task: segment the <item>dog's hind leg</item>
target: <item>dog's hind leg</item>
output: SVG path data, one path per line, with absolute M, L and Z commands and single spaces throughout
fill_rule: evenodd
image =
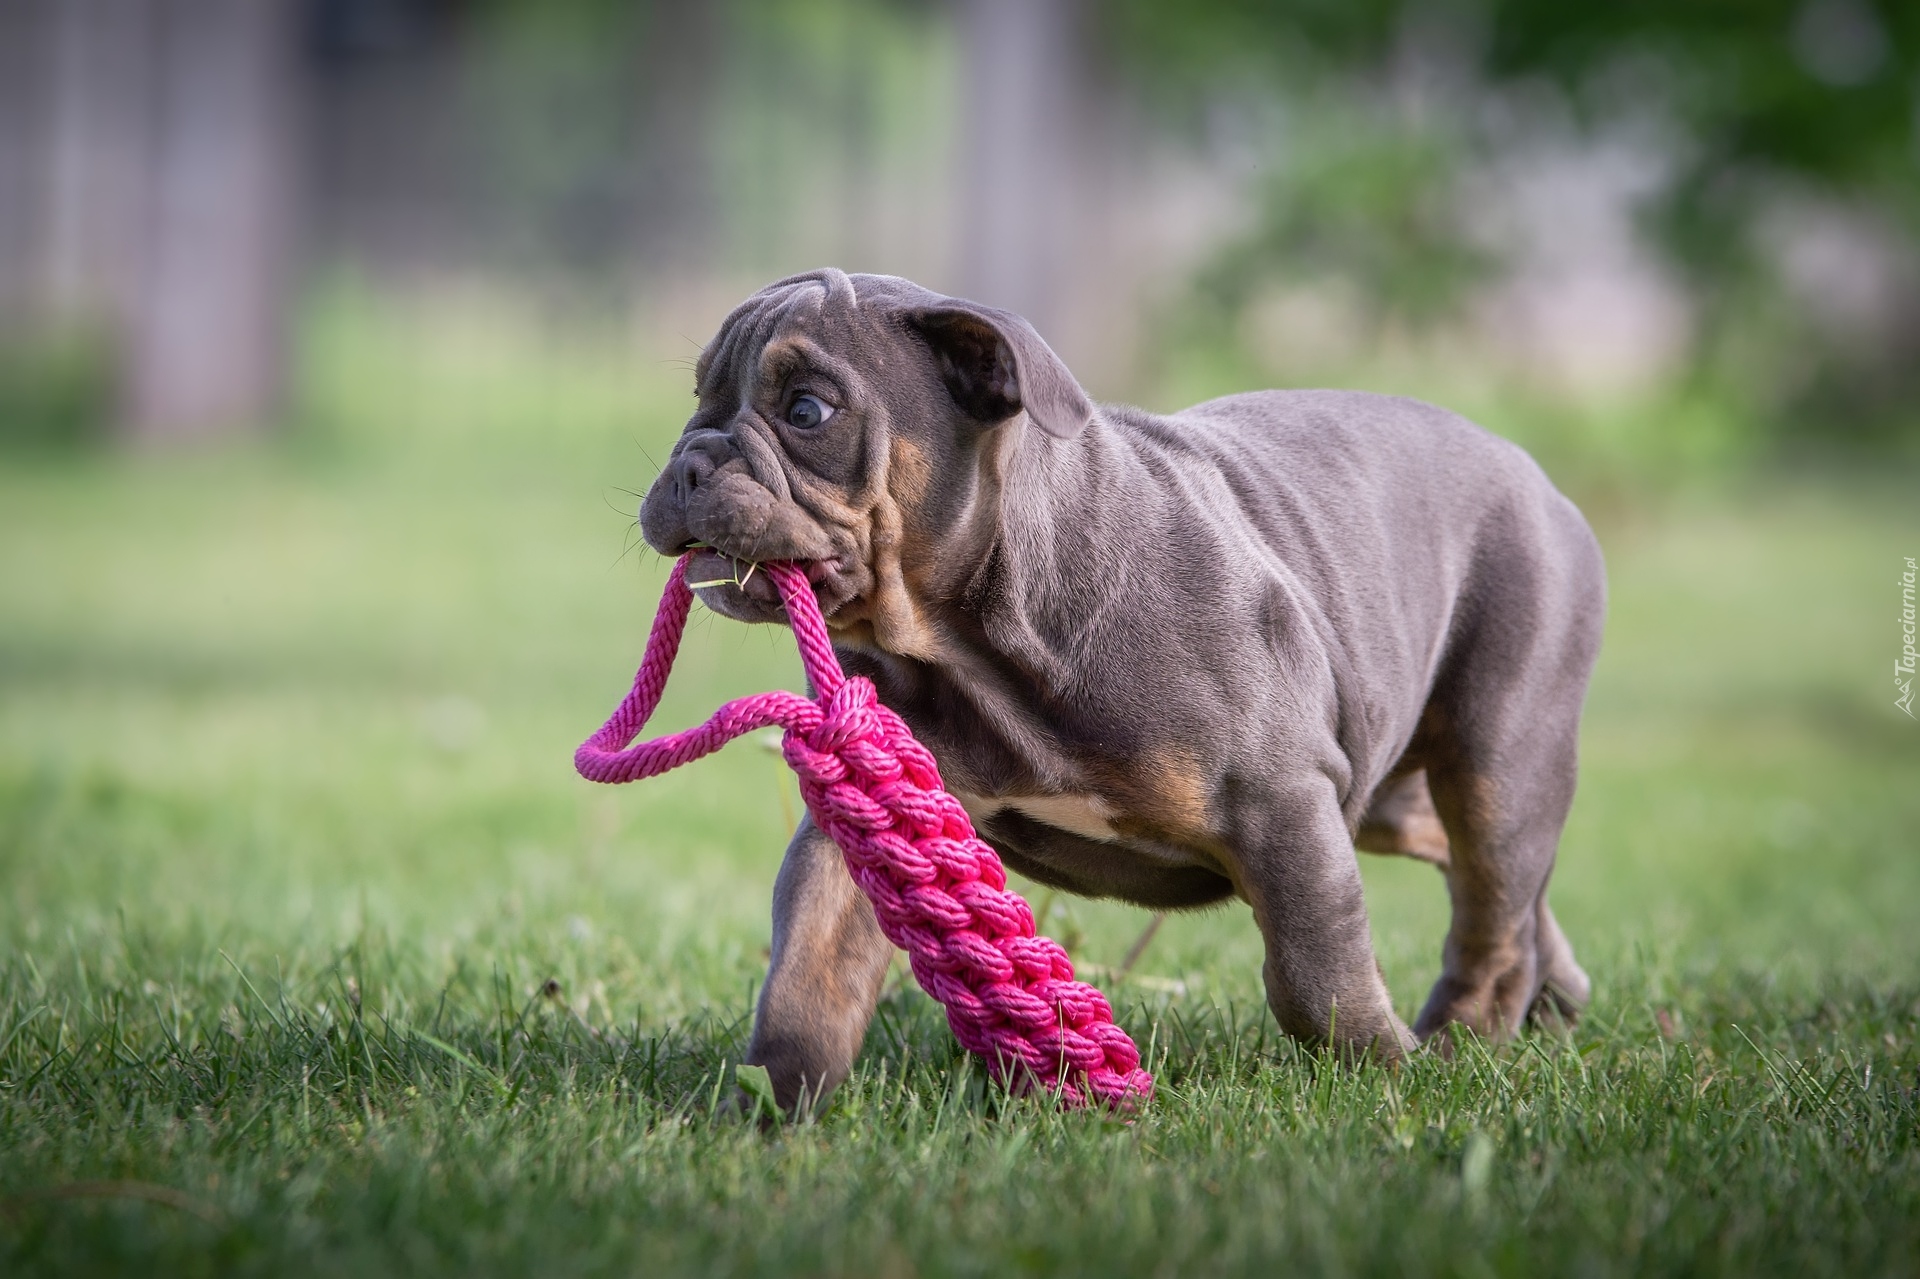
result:
M 1355 836 L 1356 846 L 1363 851 L 1408 857 L 1430 863 L 1445 873 L 1451 865 L 1448 839 L 1429 792 L 1424 770 L 1417 770 L 1385 781 L 1372 798 Z M 1590 981 L 1575 959 L 1570 945 L 1542 895 L 1538 907 L 1534 948 L 1544 983 L 1528 1014 L 1533 1020 L 1573 1021 L 1590 997 Z
M 1597 549 L 1582 526 L 1583 541 L 1570 541 L 1551 559 L 1514 555 L 1481 587 L 1477 615 L 1455 630 L 1456 656 L 1437 684 L 1419 732 L 1419 751 L 1451 851 L 1446 874 L 1452 910 L 1441 975 L 1414 1026 L 1423 1040 L 1455 1021 L 1491 1038 L 1515 1033 L 1531 1014 L 1573 1016 L 1588 998 L 1589 984 L 1546 903 L 1546 888 L 1575 789 L 1579 719 L 1587 678 L 1598 648 L 1602 589 Z M 1536 531 L 1527 543 L 1537 548 L 1543 535 Z
M 1572 769 L 1546 762 L 1547 778 L 1531 778 L 1448 767 L 1433 768 L 1434 798 L 1449 831 L 1452 854 L 1446 877 L 1453 913 L 1443 952 L 1443 971 L 1414 1026 L 1423 1041 L 1455 1021 L 1490 1039 L 1503 1039 L 1520 1028 L 1545 990 L 1553 965 L 1571 965 L 1571 952 L 1547 908 L 1545 894 L 1570 785 L 1565 786 L 1565 800 L 1548 793 L 1551 782 Z
M 1572 1023 L 1585 1007 L 1591 997 L 1591 980 L 1576 960 L 1570 944 L 1555 919 L 1543 895 L 1540 902 L 1536 928 L 1537 948 L 1543 980 L 1541 992 L 1530 1008 L 1530 1016 L 1534 1021 Z
M 778 1104 L 791 1113 L 803 1105 L 817 1110 L 849 1072 L 865 1037 L 894 948 L 881 932 L 871 904 L 849 875 L 839 847 L 804 816 L 788 849 L 775 884 L 770 968 L 759 1002 L 745 1062 L 767 1068 Z

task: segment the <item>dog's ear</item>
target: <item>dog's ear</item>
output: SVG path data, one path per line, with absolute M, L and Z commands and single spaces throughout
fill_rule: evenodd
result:
M 1067 368 L 1026 320 L 1010 312 L 972 303 L 958 302 L 914 309 L 906 315 L 907 326 L 927 344 L 947 388 L 960 408 L 978 421 L 994 425 L 1024 410 L 1035 425 L 1050 435 L 1064 439 L 1078 434 L 1092 420 L 1092 402 Z

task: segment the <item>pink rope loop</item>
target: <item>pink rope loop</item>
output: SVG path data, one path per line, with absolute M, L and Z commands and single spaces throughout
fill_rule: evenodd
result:
M 1056 942 L 1036 934 L 1031 908 L 1009 889 L 997 854 L 977 836 L 962 806 L 943 788 L 935 761 L 865 679 L 844 675 L 806 573 L 789 563 L 763 565 L 778 586 L 815 699 L 775 690 L 728 702 L 701 724 L 674 735 L 633 743 L 660 701 L 683 635 L 692 599 L 683 558 L 671 573 L 631 690 L 610 719 L 575 752 L 576 769 L 590 781 L 618 783 L 654 776 L 710 753 L 739 735 L 774 724 L 786 729 L 783 751 L 814 821 L 841 849 L 851 875 L 872 902 L 884 935 L 907 952 L 917 981 L 944 1006 L 955 1038 L 1011 1089 L 1040 1084 L 1070 1107 L 1097 1103 L 1129 1110 L 1152 1095 L 1153 1084 L 1130 1037 L 1113 1022 L 1111 1007 L 1097 989 L 1075 980 L 1070 960 Z

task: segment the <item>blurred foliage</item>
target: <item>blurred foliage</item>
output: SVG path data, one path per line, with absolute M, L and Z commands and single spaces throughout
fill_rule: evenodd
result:
M 1697 315 L 1687 395 L 1715 395 L 1789 441 L 1839 440 L 1858 445 L 1920 439 L 1920 325 L 1894 323 L 1869 334 L 1826 327 L 1793 297 L 1765 240 L 1765 219 L 1795 199 L 1878 223 L 1910 258 L 1920 240 L 1920 154 L 1914 86 L 1920 69 L 1920 7 L 1877 0 L 1638 0 L 1589 7 L 1523 0 L 1444 3 L 1199 0 L 1178 6 L 1121 0 L 1108 9 L 1113 45 L 1152 99 L 1177 118 L 1214 128 L 1222 103 L 1279 102 L 1283 122 L 1279 172 L 1261 186 L 1257 225 L 1202 272 L 1198 301 L 1231 321 L 1266 284 L 1339 275 L 1373 300 L 1375 318 L 1424 324 L 1443 319 L 1492 265 L 1457 214 L 1461 176 L 1498 159 L 1533 128 L 1577 143 L 1629 128 L 1661 157 L 1667 177 L 1642 210 L 1645 227 L 1689 288 Z M 1342 133 L 1327 120 L 1360 122 Z
M 65 453 L 88 448 L 103 440 L 109 424 L 114 385 L 104 343 L 86 336 L 68 333 L 0 345 L 0 450 L 15 453 Z
M 1174 7 L 1145 0 L 1119 0 L 1109 7 L 1119 48 L 1156 73 L 1173 92 L 1261 76 L 1376 75 L 1393 56 L 1418 56 L 1443 43 L 1491 82 L 1550 80 L 1596 122 L 1654 97 L 1688 138 L 1690 170 L 1756 164 L 1838 184 L 1884 184 L 1920 214 L 1914 183 L 1913 77 L 1920 68 L 1920 8 L 1875 0 L 1628 0 L 1606 5 L 1570 6 L 1546 0 L 1479 0 L 1475 2 L 1196 0 Z
M 1498 79 L 1550 76 L 1593 116 L 1620 109 L 1629 97 L 1652 92 L 1684 132 L 1691 154 L 1676 197 L 1698 199 L 1729 168 L 1752 165 L 1897 199 L 1907 216 L 1920 215 L 1916 194 L 1913 77 L 1920 68 L 1920 7 L 1883 0 L 1632 0 L 1600 6 L 1567 6 L 1540 0 L 1500 0 L 1489 9 L 1484 68 Z
M 1288 168 L 1269 177 L 1261 194 L 1266 214 L 1252 231 L 1215 256 L 1195 283 L 1217 312 L 1233 313 L 1245 308 L 1265 280 L 1281 275 L 1310 280 L 1331 276 L 1356 289 L 1369 321 L 1376 326 L 1396 318 L 1422 323 L 1445 317 L 1468 286 L 1484 278 L 1495 266 L 1488 252 L 1465 237 L 1450 193 L 1462 143 L 1452 132 L 1434 129 L 1387 132 L 1355 120 L 1343 127 L 1328 121 L 1303 140 Z

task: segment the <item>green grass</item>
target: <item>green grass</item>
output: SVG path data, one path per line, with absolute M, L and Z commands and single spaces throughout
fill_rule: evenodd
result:
M 569 753 L 623 691 L 663 574 L 649 555 L 622 555 L 627 504 L 683 409 L 611 359 L 554 357 L 543 377 L 491 375 L 484 332 L 421 351 L 321 326 L 307 432 L 294 447 L 181 460 L 0 465 L 0 1273 L 737 1274 L 1273 1273 L 1904 1274 L 1920 1269 L 1920 785 L 1920 731 L 1891 708 L 1896 570 L 1920 532 L 1895 500 L 1780 482 L 1613 512 L 1602 527 L 1613 578 L 1612 628 L 1588 715 L 1582 788 L 1554 885 L 1556 909 L 1598 984 L 1594 1009 L 1575 1032 L 1388 1070 L 1339 1068 L 1278 1038 L 1260 1000 L 1258 942 L 1244 907 L 1175 919 L 1113 998 L 1161 1079 L 1158 1100 L 1131 1125 L 1003 1098 L 959 1057 L 934 1006 L 904 981 L 887 994 L 855 1076 L 819 1123 L 766 1136 L 714 1112 L 713 1100 L 742 1048 L 790 792 L 774 757 L 752 742 L 650 784 L 602 790 L 572 776 Z M 1445 894 L 1427 867 L 1369 859 L 1368 884 L 1386 976 L 1409 1014 L 1436 970 Z M 662 714 L 683 725 L 724 697 L 798 679 L 784 634 L 699 620 Z M 1084 963 L 1113 965 L 1145 919 L 1136 910 L 1061 900 L 1048 923 Z

